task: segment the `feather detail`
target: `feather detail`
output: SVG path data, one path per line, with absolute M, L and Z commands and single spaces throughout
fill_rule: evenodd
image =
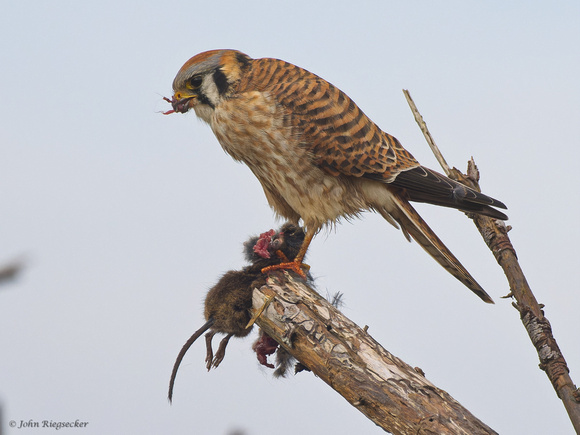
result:
M 494 303 L 492 299 L 476 281 L 459 261 L 442 242 L 412 206 L 412 205 L 405 200 L 393 194 L 393 203 L 396 207 L 388 212 L 400 225 L 407 238 L 410 236 L 446 270 L 471 290 L 485 302 L 490 303 Z M 380 212 L 382 214 L 387 212 L 384 210 Z
M 491 207 L 508 208 L 500 201 L 468 187 L 426 167 L 420 166 L 399 173 L 390 185 L 404 189 L 408 201 L 420 202 L 458 209 L 467 212 L 473 212 L 494 218 L 504 220 L 508 219 L 507 215 Z M 376 176 L 371 178 L 378 179 Z

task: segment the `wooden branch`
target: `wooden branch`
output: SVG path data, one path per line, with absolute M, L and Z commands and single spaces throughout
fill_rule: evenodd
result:
M 431 135 L 423 118 L 412 99 L 408 90 L 402 90 L 405 96 L 413 114 L 416 121 L 424 135 L 425 138 L 433 153 L 447 176 L 449 177 L 451 172 L 450 168 L 436 144 Z
M 503 222 L 477 215 L 471 216 L 477 228 L 507 277 L 511 291 L 509 295 L 517 301 L 512 304 L 520 312 L 520 318 L 538 354 L 540 361 L 540 368 L 545 371 L 557 394 L 562 401 L 576 432 L 580 434 L 580 393 L 569 375 L 569 369 L 562 353 L 553 335 L 550 323 L 545 316 L 532 291 L 519 264 L 515 250 L 507 233 L 508 229 Z M 472 159 L 468 164 L 477 170 Z M 476 181 L 473 185 L 478 185 Z
M 532 291 L 519 264 L 515 250 L 507 233 L 512 227 L 506 227 L 505 222 L 475 214 L 469 214 L 487 245 L 506 275 L 511 291 L 506 297 L 513 297 L 517 301 L 512 304 L 519 311 L 521 320 L 538 354 L 540 361 L 540 368 L 545 371 L 556 392 L 563 403 L 576 432 L 580 435 L 580 391 L 575 385 L 569 375 L 569 369 L 553 335 L 549 321 L 545 316 Z M 479 172 L 473 158 L 468 162 L 467 175 L 455 168 L 449 169 L 446 163 L 443 167 L 449 177 L 479 191 Z M 419 113 L 407 90 L 403 90 L 417 121 L 430 147 L 437 150 L 435 154 L 437 158 L 440 153 L 422 117 Z
M 495 434 L 495 432 L 475 417 L 448 394 L 427 380 L 421 370 L 413 368 L 387 351 L 364 330 L 350 320 L 293 274 L 278 271 L 271 273 L 266 285 L 253 291 L 253 309 L 256 313 L 267 304 L 256 323 L 294 357 L 340 394 L 351 404 L 384 430 L 396 434 Z

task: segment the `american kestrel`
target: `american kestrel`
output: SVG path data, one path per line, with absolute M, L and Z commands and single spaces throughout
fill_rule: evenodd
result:
M 334 223 L 341 218 L 352 218 L 367 210 L 377 211 L 391 224 L 401 229 L 408 240 L 412 237 L 442 266 L 486 302 L 494 303 L 489 296 L 427 225 L 411 205 L 409 201 L 424 202 L 481 214 L 503 220 L 508 217 L 491 206 L 506 208 L 503 203 L 467 187 L 423 166 L 392 136 L 384 132 L 342 91 L 311 72 L 284 61 L 270 58 L 253 59 L 240 51 L 224 49 L 203 52 L 188 60 L 177 73 L 173 83 L 172 110 L 165 113 L 194 111 L 198 117 L 209 124 L 223 149 L 236 160 L 244 162 L 260 181 L 269 204 L 279 216 L 297 224 L 301 218 L 308 233 L 294 262 L 283 265 L 300 273 L 303 258 L 313 237 L 323 226 Z

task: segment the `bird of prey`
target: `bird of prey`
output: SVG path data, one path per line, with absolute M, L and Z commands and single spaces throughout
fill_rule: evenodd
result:
M 293 261 L 281 266 L 301 273 L 302 260 L 312 239 L 321 228 L 342 218 L 356 217 L 362 212 L 368 210 L 379 212 L 390 224 L 401 229 L 408 240 L 412 237 L 443 267 L 486 302 L 494 302 L 428 226 L 411 205 L 412 201 L 435 204 L 505 220 L 508 216 L 492 207 L 507 208 L 502 202 L 467 187 L 421 165 L 401 144 L 396 138 L 384 132 L 342 91 L 317 75 L 285 61 L 269 58 L 254 59 L 239 51 L 224 49 L 203 52 L 188 60 L 177 73 L 173 83 L 172 109 L 164 113 L 194 111 L 198 117 L 209 124 L 222 147 L 234 159 L 245 163 L 260 181 L 269 204 L 277 215 L 293 223 L 302 220 L 307 232 L 299 253 Z

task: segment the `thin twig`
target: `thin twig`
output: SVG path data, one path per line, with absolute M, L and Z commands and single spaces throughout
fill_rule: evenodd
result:
M 403 89 L 403 92 L 414 116 L 416 121 L 424 135 L 427 142 L 439 163 L 448 177 L 451 173 L 450 168 L 436 144 L 431 135 L 423 118 L 419 112 L 413 100 L 412 99 L 408 90 Z
M 521 320 L 538 354 L 540 361 L 540 368 L 545 371 L 554 388 L 564 405 L 575 430 L 580 435 L 580 391 L 575 385 L 569 375 L 569 370 L 563 355 L 558 346 L 552 332 L 550 324 L 545 316 L 532 291 L 519 264 L 516 253 L 507 233 L 509 229 L 503 222 L 482 215 L 470 214 L 471 217 L 483 238 L 507 277 L 511 289 L 510 296 L 516 299 L 514 306 L 519 312 Z M 472 158 L 468 163 L 467 176 L 454 168 L 450 170 L 435 143 L 407 90 L 403 90 L 412 111 L 431 148 L 447 175 L 451 178 L 479 191 L 479 172 Z

